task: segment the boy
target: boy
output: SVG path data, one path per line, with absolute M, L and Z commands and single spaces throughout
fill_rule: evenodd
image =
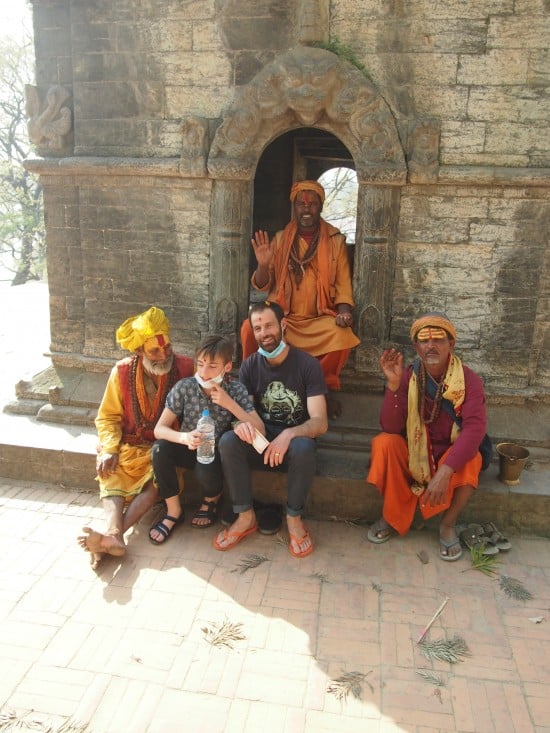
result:
M 216 442 L 223 433 L 230 429 L 232 422 L 236 419 L 245 431 L 253 438 L 256 429 L 264 435 L 264 426 L 243 384 L 238 381 L 229 381 L 228 375 L 232 368 L 233 345 L 227 338 L 217 335 L 209 335 L 196 348 L 196 371 L 194 376 L 180 380 L 168 394 L 165 407 L 154 430 L 156 440 L 152 450 L 153 467 L 161 498 L 165 500 L 167 508 L 165 516 L 151 527 L 149 537 L 154 544 L 161 544 L 169 538 L 176 525 L 182 522 L 184 517 L 179 498 L 179 491 L 176 470 L 177 466 L 193 470 L 203 489 L 203 503 L 193 517 L 192 527 L 205 528 L 211 526 L 217 519 L 218 504 L 222 491 L 222 471 L 217 449 L 214 461 L 209 464 L 199 464 L 196 459 L 196 451 L 203 438 L 202 433 L 195 428 L 204 408 L 208 409 L 216 427 Z M 179 421 L 180 430 L 172 428 L 175 419 Z

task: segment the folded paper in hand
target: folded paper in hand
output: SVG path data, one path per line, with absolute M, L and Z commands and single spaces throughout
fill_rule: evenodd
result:
M 269 441 L 257 430 L 255 430 L 255 436 L 252 443 L 253 446 L 259 454 L 262 454 L 269 444 Z

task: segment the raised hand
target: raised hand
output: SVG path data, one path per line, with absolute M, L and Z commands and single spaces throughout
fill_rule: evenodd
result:
M 403 357 L 402 353 L 393 348 L 384 350 L 381 357 L 380 362 L 382 370 L 388 382 L 388 387 L 394 391 L 399 387 L 403 371 Z
M 268 267 L 273 257 L 273 246 L 270 241 L 268 233 L 262 230 L 258 230 L 255 234 L 251 241 L 257 261 L 259 267 Z

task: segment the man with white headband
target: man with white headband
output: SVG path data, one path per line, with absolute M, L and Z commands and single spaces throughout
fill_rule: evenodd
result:
M 223 482 L 220 459 L 216 449 L 213 463 L 203 464 L 197 462 L 196 451 L 205 436 L 196 427 L 204 409 L 208 409 L 210 416 L 215 424 L 216 443 L 224 432 L 231 429 L 232 421 L 239 420 L 252 436 L 256 430 L 264 434 L 264 427 L 245 388 L 239 381 L 228 378 L 232 367 L 233 343 L 222 335 L 211 335 L 204 338 L 195 350 L 195 375 L 179 381 L 168 394 L 165 407 L 154 430 L 156 441 L 153 446 L 152 455 L 155 477 L 158 483 L 160 496 L 165 500 L 167 509 L 163 518 L 151 527 L 149 535 L 151 542 L 156 545 L 164 543 L 171 535 L 175 527 L 183 521 L 184 516 L 179 497 L 179 490 L 176 467 L 192 470 L 203 491 L 203 503 L 192 519 L 191 526 L 200 529 L 208 528 L 218 520 L 218 504 L 222 494 Z
M 380 420 L 383 431 L 372 442 L 371 463 L 366 482 L 375 486 L 383 496 L 383 516 L 369 528 L 368 539 L 377 544 L 387 541 L 395 532 L 405 536 L 411 525 L 418 505 L 425 520 L 442 512 L 439 534 L 439 555 L 445 561 L 457 561 L 463 552 L 455 528 L 458 517 L 477 485 L 482 463 L 480 449 L 485 452 L 487 416 L 482 380 L 453 353 L 456 340 L 456 328 L 443 313 L 429 313 L 415 320 L 409 333 L 418 358 L 405 369 L 402 354 L 393 348 L 382 352 L 381 367 L 387 381 Z
M 254 448 L 254 437 L 245 425 L 237 425 L 232 432 L 225 433 L 220 439 L 219 448 L 225 480 L 230 493 L 234 512 L 238 516 L 231 526 L 219 533 L 214 540 L 214 547 L 221 551 L 229 550 L 258 529 L 252 494 L 251 468 L 288 472 L 287 489 L 286 520 L 290 539 L 289 550 L 294 557 L 302 558 L 314 551 L 311 537 L 303 522 L 305 504 L 316 470 L 316 437 L 326 432 L 328 425 L 326 406 L 326 384 L 318 360 L 300 349 L 288 345 L 283 337 L 286 322 L 282 309 L 278 304 L 266 301 L 252 306 L 249 313 L 249 320 L 257 345 L 257 351 L 242 362 L 239 378 L 253 398 L 256 408 L 265 426 L 265 434 L 269 442 L 263 451 Z
M 163 409 L 167 393 L 178 380 L 193 373 L 193 361 L 190 357 L 174 354 L 170 340 L 170 324 L 163 310 L 153 306 L 141 314 L 128 318 L 116 331 L 116 339 L 121 347 L 133 354 L 119 361 L 111 371 L 95 422 L 100 442 L 96 463 L 100 493 L 107 527 L 104 534 L 85 526 L 78 541 L 82 548 L 90 552 L 92 568 L 96 571 L 104 555 L 123 556 L 127 550 L 123 534 L 139 521 L 158 499 L 158 492 L 153 480 L 151 449 L 154 438 L 154 427 Z

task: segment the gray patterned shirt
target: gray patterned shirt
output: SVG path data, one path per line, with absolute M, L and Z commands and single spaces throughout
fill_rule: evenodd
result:
M 212 402 L 204 393 L 194 377 L 188 377 L 177 382 L 167 396 L 165 406 L 176 415 L 180 423 L 180 432 L 189 432 L 195 429 L 204 409 L 209 409 L 210 417 L 214 420 L 216 427 L 216 440 L 231 427 L 231 423 L 235 418 L 233 414 L 224 408 Z M 221 386 L 231 397 L 241 407 L 247 412 L 252 412 L 255 408 L 246 388 L 241 382 L 224 380 Z

